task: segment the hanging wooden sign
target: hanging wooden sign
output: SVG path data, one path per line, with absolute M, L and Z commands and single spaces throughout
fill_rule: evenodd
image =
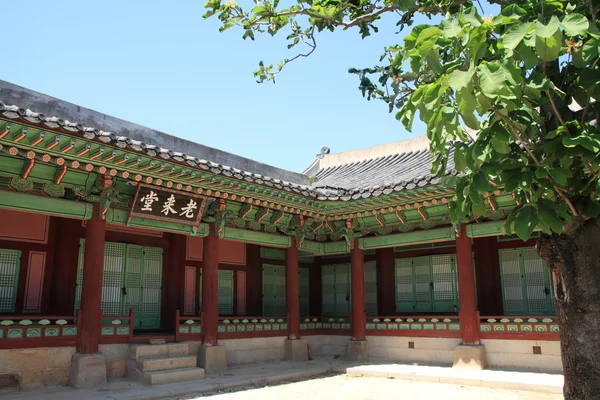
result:
M 138 189 L 131 208 L 129 217 L 136 217 L 177 223 L 195 226 L 199 225 L 208 200 L 207 197 L 145 184 L 138 184 Z

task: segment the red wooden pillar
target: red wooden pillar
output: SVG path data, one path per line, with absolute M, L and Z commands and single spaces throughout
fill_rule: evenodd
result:
M 364 282 L 364 251 L 358 247 L 358 238 L 355 238 L 353 247 L 351 251 L 351 279 L 352 301 L 352 340 L 361 341 L 366 340 L 366 316 L 364 307 L 365 305 Z
M 101 330 L 102 318 L 101 302 L 102 292 L 102 283 L 105 241 L 106 221 L 99 218 L 99 205 L 94 202 L 92 219 L 88 220 L 85 235 L 84 265 L 82 281 L 81 300 L 82 320 L 80 324 L 80 332 L 78 332 L 77 345 L 77 353 L 92 354 L 98 353 Z
M 209 224 L 209 235 L 204 239 L 203 254 L 202 283 L 202 331 L 204 335 L 204 346 L 217 346 L 218 316 L 218 263 L 219 239 L 215 234 L 214 224 Z
M 299 299 L 299 280 L 298 249 L 296 245 L 295 237 L 291 236 L 291 246 L 286 249 L 286 297 L 288 320 L 288 339 L 297 339 L 300 337 L 299 328 L 300 322 Z
M 477 312 L 476 293 L 473 260 L 471 239 L 466 235 L 466 225 L 461 223 L 456 242 L 457 269 L 460 305 L 460 311 L 459 315 L 461 334 L 463 344 L 480 344 L 480 339 L 479 324 Z

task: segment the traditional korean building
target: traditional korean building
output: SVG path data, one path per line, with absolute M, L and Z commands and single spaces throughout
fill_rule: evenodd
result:
M 115 377 L 129 376 L 150 384 L 203 378 L 205 371 L 217 371 L 235 365 L 286 359 L 301 361 L 311 357 L 345 356 L 349 359 L 433 363 L 475 368 L 491 367 L 548 370 L 561 370 L 559 336 L 547 269 L 534 248 L 535 238 L 525 243 L 503 229 L 505 213 L 516 205 L 513 195 L 500 190 L 487 194 L 488 218 L 451 226 L 447 209 L 454 190 L 430 174 L 431 158 L 425 137 L 333 155 L 325 147 L 303 174 L 290 172 L 149 129 L 5 82 L 0 80 L 0 375 L 26 388 L 47 385 L 91 386 Z

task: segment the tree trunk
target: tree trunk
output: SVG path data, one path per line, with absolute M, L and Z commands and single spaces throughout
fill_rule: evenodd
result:
M 572 227 L 559 236 L 542 236 L 538 243 L 539 254 L 547 263 L 550 269 L 555 301 L 559 322 L 562 360 L 564 375 L 564 396 L 566 400 L 585 399 L 600 399 L 600 219 L 591 219 L 584 222 L 574 223 Z

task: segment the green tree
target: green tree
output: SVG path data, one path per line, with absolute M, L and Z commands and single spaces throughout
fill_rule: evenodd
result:
M 384 101 L 406 129 L 411 130 L 415 116 L 426 124 L 432 152 L 434 173 L 443 174 L 450 156 L 461 173 L 455 180 L 456 190 L 450 210 L 454 222 L 486 216 L 486 194 L 500 189 L 515 196 L 516 206 L 506 218 L 507 228 L 526 241 L 537 227 L 544 232 L 536 247 L 548 264 L 551 272 L 561 332 L 562 357 L 565 376 L 564 394 L 567 399 L 600 398 L 600 206 L 599 202 L 600 136 L 598 129 L 600 86 L 599 58 L 600 36 L 597 17 L 600 4 L 597 0 L 492 1 L 500 11 L 497 15 L 485 18 L 478 11 L 483 4 L 462 0 L 299 0 L 288 7 L 279 6 L 279 0 L 257 0 L 253 9 L 245 10 L 233 1 L 208 0 L 206 17 L 217 16 L 222 22 L 221 31 L 237 26 L 243 30 L 243 38 L 254 38 L 257 33 L 287 33 L 288 47 L 303 46 L 307 51 L 274 66 L 261 64 L 255 74 L 260 82 L 272 80 L 292 60 L 310 55 L 316 48 L 318 32 L 357 28 L 363 38 L 378 32 L 377 25 L 385 14 L 396 19 L 398 27 L 411 29 L 402 42 L 389 45 L 375 67 L 348 70 L 358 76 L 363 96 Z M 424 15 L 439 23 L 414 25 L 416 15 Z M 477 133 L 470 136 L 464 127 Z

